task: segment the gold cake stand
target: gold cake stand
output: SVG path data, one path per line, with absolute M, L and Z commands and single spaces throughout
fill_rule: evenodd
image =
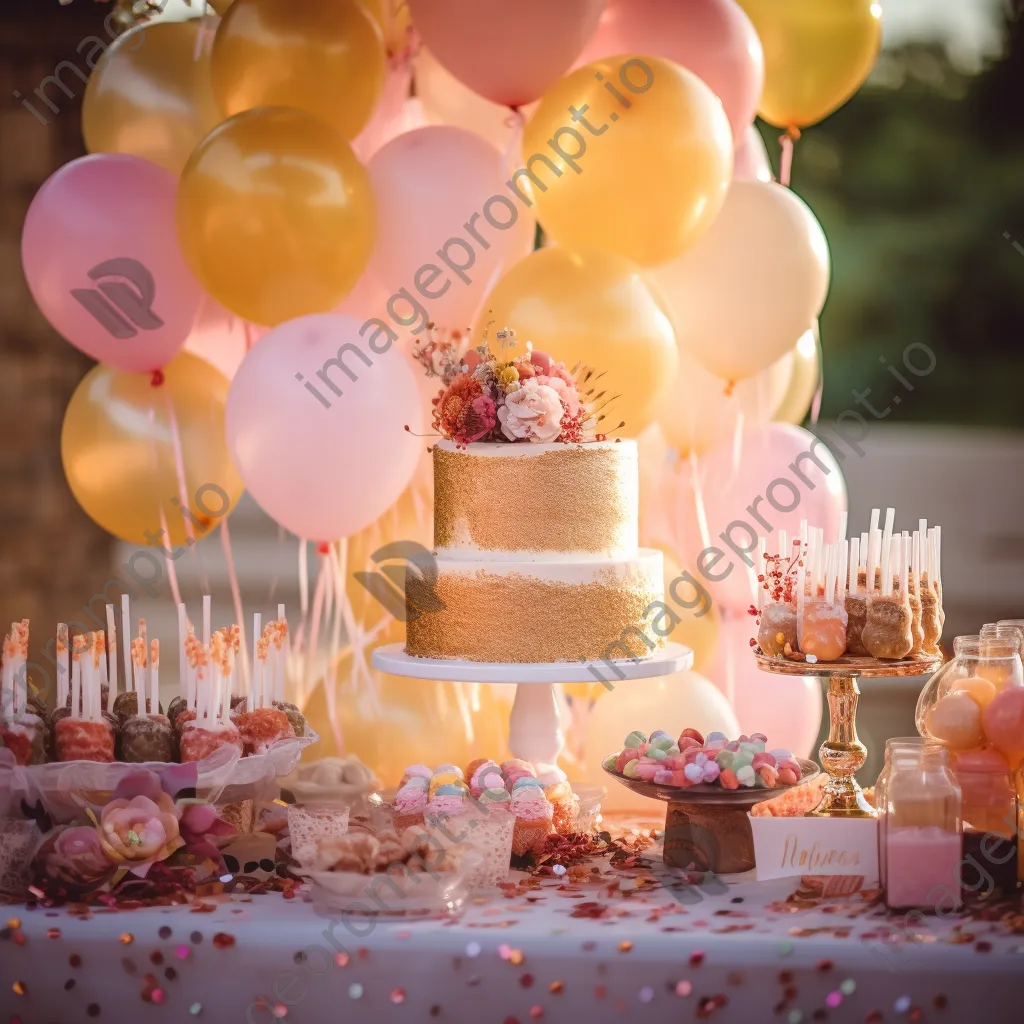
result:
M 819 749 L 820 764 L 829 777 L 822 800 L 808 815 L 864 818 L 877 816 L 877 811 L 868 803 L 854 775 L 865 763 L 868 752 L 857 736 L 856 716 L 860 695 L 857 678 L 913 677 L 931 674 L 942 664 L 942 657 L 923 657 L 891 661 L 845 655 L 835 662 L 810 664 L 766 655 L 758 649 L 754 651 L 758 666 L 764 672 L 781 675 L 829 677 L 827 694 L 830 718 L 829 734 Z

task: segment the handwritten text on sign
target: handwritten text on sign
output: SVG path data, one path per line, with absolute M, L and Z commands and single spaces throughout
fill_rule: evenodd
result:
M 878 880 L 877 821 L 873 819 L 751 817 L 758 880 L 782 877 L 812 875 L 861 875 L 868 887 Z

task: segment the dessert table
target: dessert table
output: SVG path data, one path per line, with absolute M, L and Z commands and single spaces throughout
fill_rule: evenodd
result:
M 699 881 L 662 864 L 660 842 L 634 838 L 636 855 L 612 864 L 607 856 L 544 878 L 513 872 L 507 888 L 474 897 L 456 915 L 428 917 L 321 917 L 301 888 L 289 900 L 280 893 L 195 898 L 193 904 L 128 910 L 7 906 L 0 921 L 0 1019 L 25 1024 L 71 1024 L 76 1021 L 316 1022 L 341 1020 L 494 1022 L 635 1020 L 651 1012 L 682 1020 L 743 1021 L 1017 1021 L 1024 988 L 1024 916 L 1016 904 L 976 904 L 969 912 L 947 919 L 889 913 L 870 892 L 829 900 L 794 878 L 757 883 L 751 873 Z

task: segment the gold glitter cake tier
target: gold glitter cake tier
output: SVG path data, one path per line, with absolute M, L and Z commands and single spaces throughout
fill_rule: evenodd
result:
M 435 492 L 434 545 L 440 555 L 491 560 L 542 560 L 552 558 L 625 558 L 636 554 L 638 533 L 638 476 L 636 442 L 624 440 L 577 444 L 551 443 L 472 444 L 458 449 L 452 441 L 441 441 L 433 449 Z
M 640 550 L 634 558 L 567 562 L 484 562 L 438 558 L 436 579 L 409 570 L 406 582 L 408 612 L 406 653 L 427 658 L 510 663 L 540 663 L 650 657 L 661 648 L 671 626 L 663 598 L 662 556 L 659 551 Z

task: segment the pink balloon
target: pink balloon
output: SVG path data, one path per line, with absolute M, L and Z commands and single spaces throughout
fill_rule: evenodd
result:
M 761 135 L 755 125 L 748 125 L 735 151 L 734 180 L 772 182 L 774 179 L 767 151 Z
M 674 497 L 682 525 L 684 563 L 711 595 L 719 610 L 741 614 L 754 602 L 756 591 L 752 577 L 759 536 L 775 539 L 783 528 L 791 539 L 797 535 L 801 519 L 807 519 L 809 525 L 824 528 L 827 543 L 837 539 L 841 512 L 847 508 L 846 486 L 839 465 L 829 449 L 806 430 L 789 424 L 769 423 L 746 428 L 740 438 L 738 461 L 731 439 L 696 460 L 696 478 L 691 474 Z M 703 533 L 697 507 L 702 501 L 707 532 Z M 709 547 L 722 553 L 705 552 Z
M 997 694 L 982 712 L 982 724 L 986 738 L 995 748 L 1003 754 L 1015 769 L 1024 761 L 1024 686 L 1008 686 Z
M 783 747 L 798 757 L 812 757 L 820 730 L 823 707 L 821 685 L 815 677 L 765 674 L 758 669 L 748 641 L 756 632 L 753 618 L 745 615 L 722 618 L 714 659 L 706 674 L 731 701 L 742 733 L 762 732 L 768 739 L 768 749 Z
M 737 143 L 754 118 L 764 84 L 764 58 L 760 40 L 749 18 L 735 0 L 610 0 L 596 31 L 577 62 L 577 66 L 620 54 L 649 54 L 670 59 L 694 72 L 720 97 Z
M 412 369 L 402 357 L 390 351 L 385 335 L 359 336 L 359 322 L 350 317 L 321 313 L 292 320 L 271 330 L 246 356 L 230 386 L 225 422 L 230 450 L 247 490 L 264 511 L 288 530 L 310 541 L 332 541 L 359 531 L 392 506 L 409 483 L 426 441 L 404 430 L 422 431 L 423 413 Z
M 570 68 L 597 24 L 605 0 L 418 0 L 408 0 L 413 21 L 428 48 L 445 68 L 479 95 L 503 105 L 516 108 L 536 100 Z
M 395 303 L 397 317 L 408 319 L 411 332 L 419 333 L 427 319 L 449 328 L 467 328 L 502 271 L 532 251 L 536 220 L 505 185 L 507 177 L 499 151 L 479 137 L 456 127 L 430 126 L 398 136 L 377 152 L 368 165 L 378 208 L 377 240 L 367 273 L 390 296 L 404 288 L 411 297 Z M 386 320 L 391 312 L 383 306 L 372 314 Z M 415 314 L 414 301 L 425 314 Z
M 185 262 L 178 243 L 174 215 L 177 181 L 168 171 L 143 159 L 123 154 L 95 154 L 72 161 L 55 172 L 35 195 L 26 217 L 22 238 L 23 269 L 35 302 L 52 326 L 73 345 L 94 359 L 131 372 L 147 372 L 165 366 L 182 347 L 191 329 L 204 294 Z

